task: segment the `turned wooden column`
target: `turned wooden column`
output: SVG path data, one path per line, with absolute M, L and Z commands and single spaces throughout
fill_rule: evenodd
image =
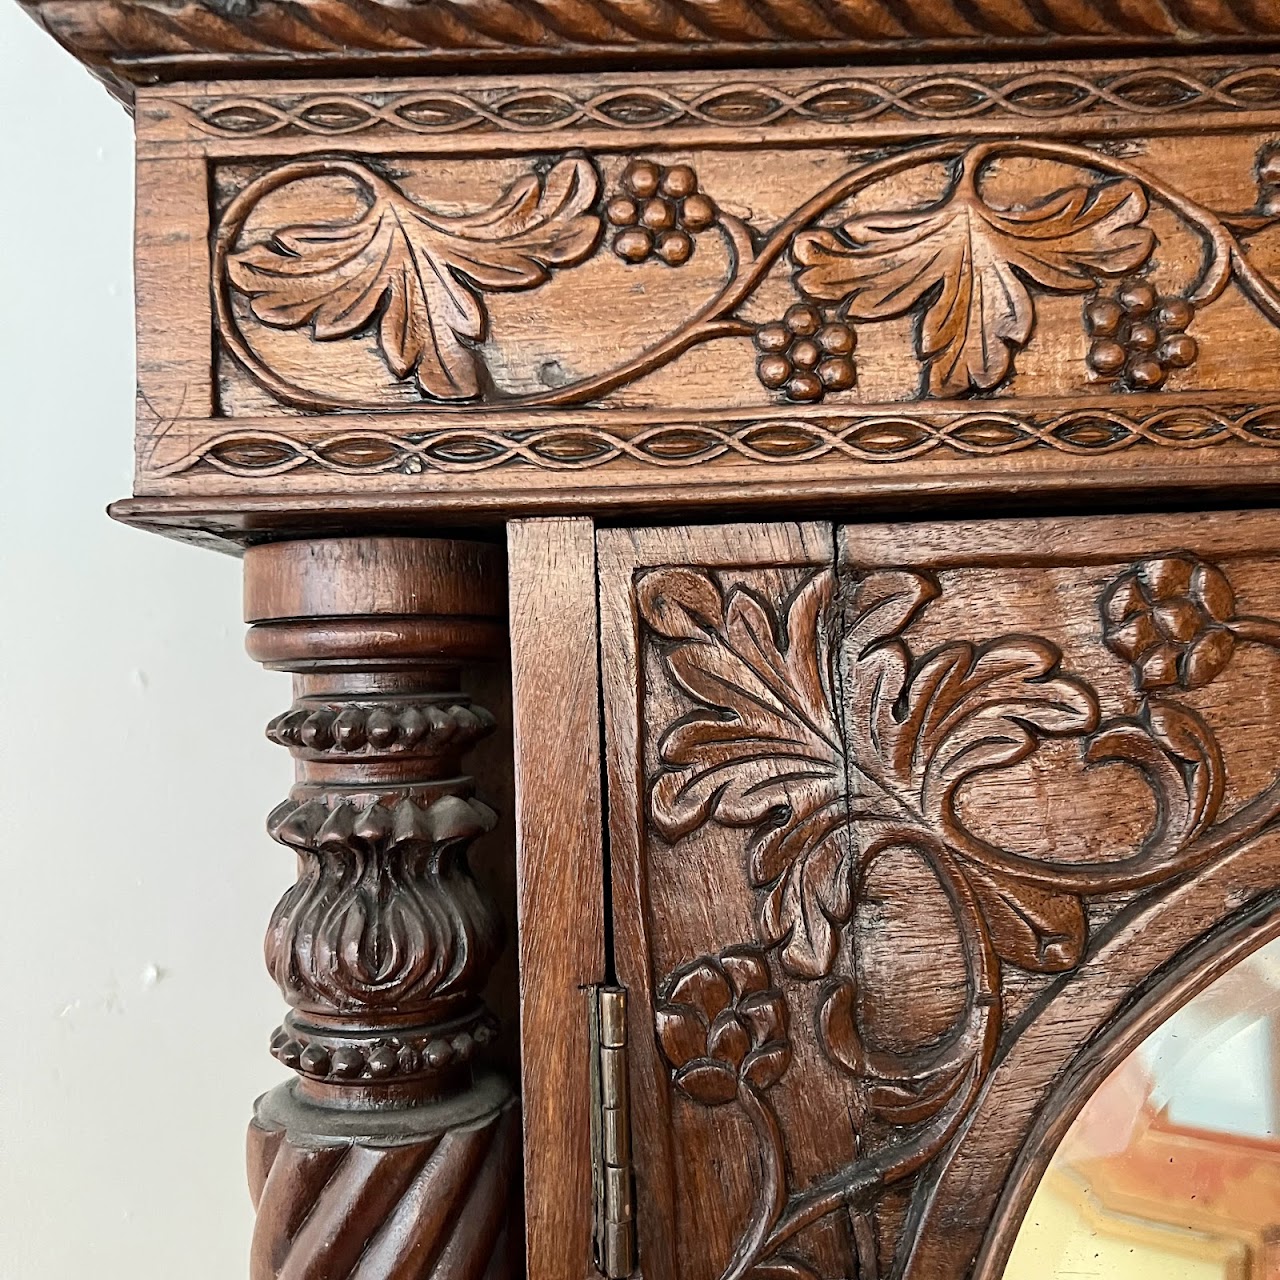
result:
M 512 1088 L 483 1064 L 498 1027 L 480 995 L 504 940 L 501 918 L 468 866 L 468 847 L 496 821 L 462 767 L 466 751 L 494 728 L 493 717 L 459 690 L 462 666 L 501 655 L 506 642 L 502 555 L 489 545 L 447 540 L 371 537 L 288 542 L 250 548 L 244 561 L 249 654 L 269 668 L 294 673 L 295 702 L 266 731 L 296 759 L 297 784 L 267 822 L 272 836 L 298 855 L 299 878 L 274 911 L 266 939 L 266 964 L 290 1007 L 270 1051 L 297 1076 L 260 1099 L 248 1135 L 249 1178 L 258 1218 L 252 1249 L 251 1280 L 416 1280 L 428 1277 L 497 1280 L 519 1271 L 519 1118 Z

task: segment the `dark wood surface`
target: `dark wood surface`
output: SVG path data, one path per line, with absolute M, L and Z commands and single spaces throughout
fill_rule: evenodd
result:
M 508 553 L 511 569 L 511 635 L 515 734 L 519 940 L 524 1116 L 528 1272 L 545 1280 L 580 1280 L 592 1270 L 593 1208 L 590 1139 L 590 1059 L 586 989 L 605 981 L 604 866 L 603 851 L 594 530 L 589 520 L 518 521 L 509 526 Z
M 635 1140 L 644 1274 L 693 1280 L 743 1277 L 771 1267 L 789 1277 L 892 1275 L 906 1280 L 997 1279 L 1047 1150 L 1027 1135 L 1060 1133 L 1094 1081 L 1145 1026 L 1210 978 L 1223 959 L 1276 934 L 1280 891 L 1280 783 L 1269 744 L 1280 695 L 1280 519 L 1260 513 L 1039 521 L 615 531 L 599 537 L 616 967 L 631 990 Z
M 494 717 L 462 692 L 462 666 L 501 656 L 505 646 L 503 557 L 489 544 L 383 537 L 287 542 L 253 548 L 246 554 L 245 603 L 250 654 L 270 667 L 294 672 L 295 703 L 266 730 L 297 761 L 298 783 L 267 820 L 270 834 L 298 858 L 299 880 L 275 909 L 267 935 L 266 962 L 291 1010 L 271 1040 L 271 1052 L 298 1077 L 260 1099 L 249 1135 L 250 1186 L 258 1213 L 251 1264 L 253 1280 L 319 1279 L 390 1280 L 407 1275 L 514 1277 L 522 1264 L 519 1109 L 510 1085 L 485 1065 L 500 1029 L 481 997 L 503 945 L 504 925 L 493 900 L 472 873 L 467 848 L 496 826 L 496 816 L 461 766 L 464 755 L 495 728 Z
M 515 1280 L 574 1280 L 593 1273 L 589 988 L 616 979 L 630 990 L 629 1056 L 641 1274 L 666 1280 L 996 1280 L 1049 1149 L 1099 1077 L 1161 1016 L 1278 925 L 1280 522 L 1269 510 L 1280 478 L 1280 15 L 1259 0 L 705 0 L 209 3 L 186 0 L 21 0 L 29 11 L 136 109 L 138 393 L 134 492 L 112 514 L 137 526 L 245 554 L 251 654 L 295 675 L 295 703 L 268 730 L 297 759 L 298 783 L 269 828 L 299 859 L 299 880 L 272 917 L 267 961 L 291 1009 L 271 1048 L 299 1077 L 260 1101 L 250 1133 L 254 1280 Z M 496 827 L 465 754 L 494 730 L 482 776 L 505 816 Z M 518 902 L 519 928 L 503 968 L 500 900 Z M 522 1108 L 498 1062 L 513 1059 L 518 1018 Z M 61 467 L 75 442 L 49 439 L 44 457 Z

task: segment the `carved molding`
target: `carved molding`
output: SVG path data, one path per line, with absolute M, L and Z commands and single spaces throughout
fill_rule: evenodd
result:
M 656 504 L 662 475 L 683 472 L 670 501 L 696 506 L 701 482 L 771 502 L 783 486 L 813 475 L 833 497 L 941 484 L 952 462 L 983 486 L 1015 474 L 1021 491 L 1062 487 L 1079 457 L 1104 484 L 1232 485 L 1236 460 L 1275 441 L 1278 409 L 1266 372 L 1280 356 L 1280 70 L 1273 57 L 878 69 L 856 72 L 713 70 L 481 79 L 191 84 L 150 90 L 138 123 L 145 175 L 179 185 L 198 214 L 181 245 L 157 222 L 140 237 L 140 279 L 152 292 L 140 332 L 137 493 L 147 500 L 395 493 L 457 509 L 557 512 L 586 507 L 604 492 Z M 187 272 L 185 293 L 171 299 L 163 282 Z M 751 180 L 758 164 L 777 175 L 764 189 Z
M 756 75 L 736 82 L 614 81 L 600 87 L 585 84 L 507 85 L 493 89 L 425 87 L 403 92 L 358 92 L 348 89 L 295 94 L 231 93 L 176 102 L 181 118 L 200 134 L 229 139 L 310 137 L 340 139 L 374 132 L 424 137 L 488 134 L 535 135 L 587 128 L 622 132 L 655 131 L 693 124 L 726 131 L 804 123 L 821 126 L 898 121 L 967 124 L 978 120 L 1067 121 L 1096 113 L 1115 112 L 1159 119 L 1192 113 L 1239 114 L 1280 107 L 1280 69 L 1271 64 L 1202 68 L 1155 62 L 1139 69 L 1044 67 L 1014 73 L 985 67 L 968 72 L 897 73 L 886 67 L 873 74 L 814 76 L 805 82 Z
M 1213 683 L 1245 645 L 1280 649 L 1280 621 L 1241 613 L 1232 583 L 1222 569 L 1187 552 L 1139 560 L 1105 584 L 1098 597 L 1098 643 L 1130 669 L 1130 706 L 1105 719 L 1091 682 L 1066 668 L 1056 644 L 1030 633 L 917 645 L 912 634 L 944 588 L 939 578 L 915 570 L 816 571 L 781 599 L 691 568 L 656 568 L 638 579 L 635 601 L 667 680 L 692 708 L 659 732 L 656 761 L 646 779 L 648 822 L 671 845 L 710 824 L 742 833 L 744 872 L 755 898 L 755 937 L 688 961 L 655 983 L 655 1034 L 675 1088 L 701 1107 L 739 1106 L 758 1144 L 754 1203 L 722 1272 L 724 1280 L 774 1274 L 816 1280 L 818 1273 L 794 1251 L 801 1234 L 836 1211 L 849 1212 L 859 1275 L 880 1274 L 874 1215 L 883 1196 L 935 1170 L 981 1102 L 1001 1051 L 1008 974 L 1072 975 L 1094 967 L 1089 904 L 1102 897 L 1137 912 L 1207 869 L 1227 864 L 1280 823 L 1280 781 L 1228 801 L 1222 743 L 1187 696 Z M 950 1027 L 924 1045 L 892 1049 L 864 1031 L 857 960 L 849 942 L 855 912 L 879 860 L 915 858 L 940 885 L 965 972 L 963 1004 Z M 1086 860 L 1013 852 L 971 831 L 956 800 L 966 783 L 1031 760 L 1051 738 L 1074 745 L 1084 769 L 1119 768 L 1135 773 L 1152 797 L 1150 828 L 1132 853 Z M 792 1178 L 785 1130 L 769 1096 L 791 1066 L 793 1037 L 811 1035 L 830 1071 L 857 1089 L 855 1159 L 799 1185 Z M 805 1009 L 788 1009 L 786 991 L 812 994 Z
M 380 754 L 447 749 L 463 753 L 495 729 L 494 717 L 483 707 L 461 704 L 442 706 L 430 699 L 418 702 L 347 701 L 300 705 L 274 718 L 267 727 L 267 738 L 280 746 L 320 754 L 375 756 Z
M 971 456 L 995 456 L 1042 448 L 1080 457 L 1105 455 L 1143 445 L 1181 452 L 1236 445 L 1272 448 L 1280 444 L 1280 404 L 1220 407 L 1164 396 L 1145 405 L 1135 398 L 1037 412 L 1032 405 L 877 406 L 861 413 L 811 419 L 798 415 L 725 424 L 693 421 L 634 428 L 571 424 L 523 431 L 464 425 L 420 432 L 364 429 L 303 436 L 258 426 L 222 431 L 151 473 L 173 477 L 204 467 L 247 479 L 313 469 L 347 476 L 481 472 L 513 463 L 550 471 L 592 470 L 622 461 L 662 470 L 689 470 L 726 456 L 774 467 L 832 458 L 867 463 L 906 461 L 944 450 Z
M 21 0 L 27 10 L 82 61 L 122 82 L 204 76 L 260 74 L 283 66 L 374 71 L 405 61 L 459 65 L 476 59 L 524 64 L 590 55 L 596 62 L 687 61 L 696 57 L 866 53 L 878 50 L 1026 49 L 1170 45 L 1280 37 L 1280 19 L 1250 0 L 1130 0 L 1120 7 L 1111 0 L 994 0 L 981 6 L 931 0 L 763 0 L 749 4 L 709 5 L 699 0 L 627 0 L 607 6 L 562 0 L 468 0 L 446 6 L 348 0 L 258 0 L 251 4 L 215 3 L 211 0 Z

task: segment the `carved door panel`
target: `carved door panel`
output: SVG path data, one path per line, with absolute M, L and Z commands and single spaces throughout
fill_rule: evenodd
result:
M 640 1270 L 650 1280 L 825 1280 L 998 1278 L 1022 1207 L 1083 1090 L 1180 971 L 1266 922 L 1280 897 L 1280 794 L 1273 727 L 1280 716 L 1280 516 L 1220 514 L 836 527 L 814 524 L 602 532 L 598 542 L 616 972 L 630 993 L 631 1088 Z

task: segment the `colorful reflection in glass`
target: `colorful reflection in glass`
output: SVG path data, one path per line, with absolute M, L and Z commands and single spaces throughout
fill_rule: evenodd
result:
M 1086 1105 L 1058 1149 L 1027 1213 L 1004 1277 L 1011 1280 L 1280 1280 L 1280 942 L 1278 938 L 1234 967 L 1157 1029 L 1106 1081 Z

